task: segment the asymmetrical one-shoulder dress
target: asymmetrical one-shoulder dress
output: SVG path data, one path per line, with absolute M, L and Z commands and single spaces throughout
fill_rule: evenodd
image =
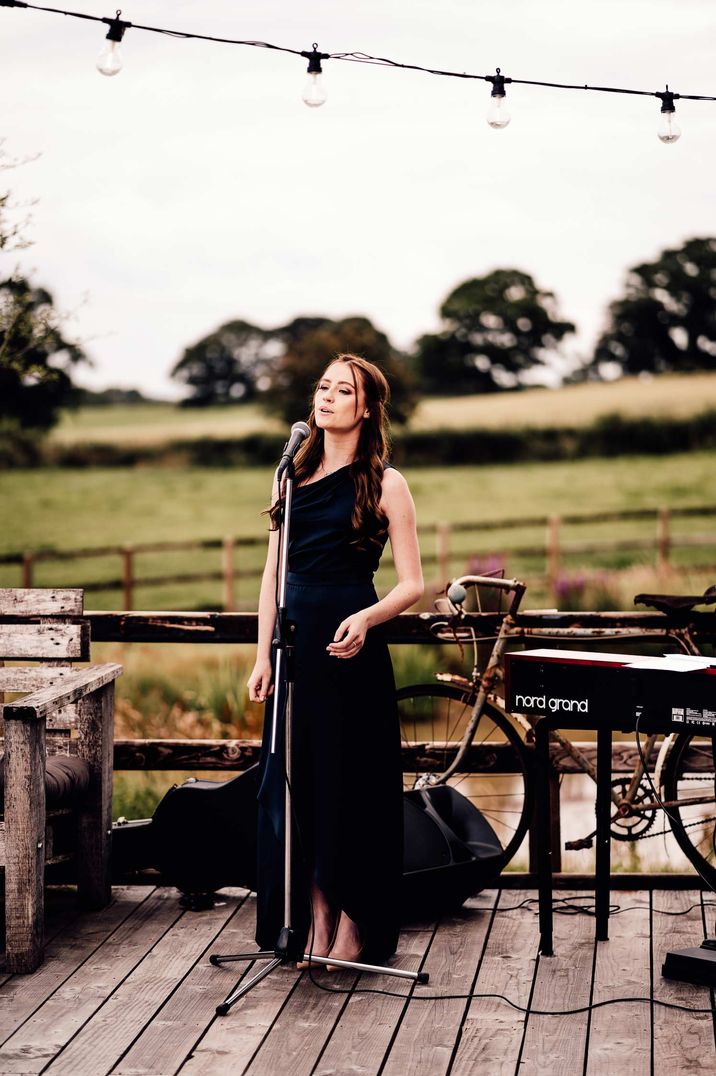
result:
M 294 822 L 291 924 L 302 952 L 310 940 L 310 880 L 312 875 L 333 906 L 344 910 L 358 926 L 364 945 L 361 959 L 380 962 L 395 952 L 399 931 L 399 894 L 402 872 L 403 827 L 400 734 L 391 659 L 379 625 L 369 630 L 363 647 L 354 658 L 333 658 L 326 650 L 343 618 L 379 601 L 372 582 L 383 548 L 360 550 L 350 543 L 355 491 L 350 464 L 308 485 L 294 487 L 288 558 L 286 617 L 295 624 L 292 789 Z M 257 940 L 262 949 L 273 949 L 284 921 L 284 817 L 283 706 L 279 706 L 278 752 L 269 753 L 273 702 L 272 696 L 267 703 L 259 780 Z M 285 695 L 285 685 L 278 684 L 279 702 Z

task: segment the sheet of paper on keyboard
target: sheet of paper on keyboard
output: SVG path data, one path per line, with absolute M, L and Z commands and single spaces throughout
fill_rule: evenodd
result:
M 629 663 L 626 667 L 639 670 L 653 670 L 685 672 L 703 670 L 712 667 L 715 663 L 707 658 L 698 658 L 694 656 L 693 660 L 685 661 L 678 657 L 670 655 L 665 657 L 649 657 L 638 659 Z

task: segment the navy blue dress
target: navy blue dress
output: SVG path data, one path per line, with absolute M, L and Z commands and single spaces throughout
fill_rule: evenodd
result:
M 296 624 L 292 778 L 294 825 L 292 886 L 292 925 L 302 952 L 310 932 L 310 881 L 312 874 L 334 907 L 343 909 L 358 926 L 364 944 L 363 959 L 381 962 L 395 952 L 399 931 L 399 894 L 402 872 L 403 823 L 400 736 L 393 672 L 388 648 L 378 627 L 369 630 L 362 650 L 352 659 L 332 658 L 325 649 L 343 618 L 378 601 L 372 579 L 383 549 L 361 551 L 350 545 L 355 489 L 349 466 L 294 490 L 288 562 L 287 617 Z M 272 704 L 267 704 L 259 781 L 257 940 L 262 949 L 273 949 L 284 920 L 283 828 L 285 778 L 283 766 L 283 726 L 279 722 L 277 754 L 269 754 Z

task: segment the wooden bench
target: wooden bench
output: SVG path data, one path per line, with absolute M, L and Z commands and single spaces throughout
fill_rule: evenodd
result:
M 83 590 L 62 589 L 0 589 L 0 700 L 4 726 L 4 820 L 0 825 L 0 865 L 5 871 L 6 972 L 31 972 L 43 959 L 44 878 L 46 865 L 73 862 L 79 898 L 84 907 L 103 907 L 111 898 L 110 873 L 114 680 L 123 670 L 117 663 L 74 668 L 71 661 L 89 661 L 90 625 L 83 617 Z M 5 666 L 7 661 L 43 663 Z

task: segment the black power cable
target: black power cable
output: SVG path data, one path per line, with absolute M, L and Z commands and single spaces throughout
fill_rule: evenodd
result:
M 306 857 L 291 785 L 286 768 L 284 755 L 284 778 L 289 794 L 292 820 L 296 835 L 309 892 L 310 925 L 307 958 L 307 973 L 312 984 L 324 992 L 343 995 L 374 994 L 398 998 L 409 1004 L 414 1001 L 473 1000 L 501 1000 L 518 1012 L 531 1016 L 555 1016 L 578 1015 L 611 1005 L 633 1003 L 656 1005 L 669 1009 L 696 1014 L 713 1014 L 713 1007 L 701 1008 L 644 996 L 620 996 L 569 1009 L 543 1010 L 522 1006 L 500 993 L 474 991 L 462 994 L 428 994 L 411 992 L 406 994 L 379 988 L 327 986 L 314 976 L 315 968 L 324 965 L 314 965 L 311 960 L 311 950 L 315 933 L 315 923 L 310 892 L 312 869 Z M 593 899 L 592 897 L 553 898 L 553 911 L 557 914 L 576 914 L 595 915 L 595 906 L 577 903 Z M 672 818 L 657 793 L 647 767 L 639 736 L 639 717 L 637 717 L 635 727 L 636 746 L 653 794 L 668 817 Z M 516 904 L 496 910 L 492 914 L 516 911 L 538 902 L 538 898 L 528 898 Z M 716 902 L 710 901 L 678 911 L 664 910 L 662 914 L 676 916 L 686 914 L 697 907 L 715 907 Z M 611 905 L 609 914 L 618 914 L 633 910 L 644 910 L 639 906 L 627 906 Z M 716 893 L 706 878 L 698 871 L 710 892 Z M 280 543 L 277 552 L 277 575 L 280 562 Z M 286 694 L 284 690 L 283 707 L 285 717 Z M 278 693 L 280 685 L 274 684 L 274 691 Z M 278 586 L 274 594 L 278 600 Z

